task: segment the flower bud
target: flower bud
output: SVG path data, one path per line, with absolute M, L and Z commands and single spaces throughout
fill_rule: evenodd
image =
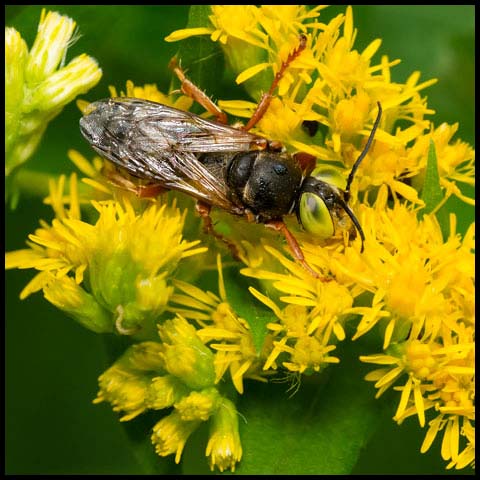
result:
M 44 297 L 51 303 L 69 315 L 85 327 L 98 333 L 113 332 L 113 322 L 112 315 L 99 304 L 92 295 L 88 293 L 70 277 L 65 276 L 61 278 L 54 278 L 43 287 Z
M 12 28 L 5 28 L 5 40 L 6 126 L 6 159 L 5 170 L 6 176 L 13 178 L 13 172 L 33 155 L 49 123 L 61 110 L 64 106 L 78 95 L 86 92 L 99 82 L 102 72 L 95 60 L 84 53 L 73 59 L 67 66 L 63 66 L 68 47 L 73 43 L 72 37 L 76 24 L 71 18 L 43 9 L 41 15 L 37 36 L 30 51 L 18 32 Z M 11 196 L 13 204 L 18 197 L 18 192 L 14 181 L 9 178 L 7 185 L 7 196 Z
M 85 53 L 73 59 L 69 64 L 51 75 L 42 82 L 34 91 L 29 101 L 26 106 L 26 111 L 40 110 L 49 111 L 54 111 L 60 109 L 74 99 L 79 95 L 87 92 L 98 83 L 102 75 L 102 71 L 99 69 L 97 61 Z
M 28 54 L 28 48 L 18 31 L 13 28 L 7 27 L 5 30 L 5 113 L 6 153 L 8 151 L 19 127 L 18 123 L 21 117 L 21 112 L 17 106 L 23 102 L 24 92 L 23 83 L 24 85 L 24 72 L 25 64 Z
M 66 16 L 62 16 L 57 12 L 47 12 L 43 9 L 38 27 L 36 39 L 32 47 L 26 69 L 27 83 L 32 84 L 40 82 L 55 71 L 64 57 L 69 46 L 77 23 L 72 19 Z
M 158 410 L 170 407 L 188 393 L 187 387 L 176 377 L 172 375 L 165 375 L 153 378 L 149 389 L 147 401 L 148 406 L 153 409 Z
M 175 409 L 180 415 L 181 419 L 186 421 L 193 420 L 199 420 L 206 421 L 212 414 L 216 410 L 221 397 L 217 389 L 215 388 L 209 388 L 200 392 L 194 391 L 187 396 L 183 397 L 180 401 L 175 404 Z
M 132 345 L 125 353 L 122 357 L 122 361 L 128 368 L 140 371 L 145 371 L 164 372 L 164 364 L 161 353 L 162 351 L 162 347 L 160 343 L 149 341 L 144 342 Z
M 209 457 L 212 472 L 216 465 L 221 472 L 229 468 L 234 472 L 236 463 L 241 460 L 242 454 L 242 450 L 238 428 L 238 415 L 234 404 L 226 398 L 222 398 L 221 403 L 211 418 L 210 429 L 210 436 L 205 454 Z
M 178 465 L 186 442 L 191 433 L 200 425 L 201 421 L 182 421 L 178 412 L 174 412 L 163 418 L 154 426 L 151 438 L 153 444 L 154 444 L 156 453 L 161 456 L 166 456 L 175 453 L 175 461 Z
M 147 394 L 151 379 L 147 376 L 143 376 L 124 367 L 121 362 L 117 362 L 99 377 L 100 390 L 94 403 L 99 403 L 103 401 L 108 401 L 113 407 L 113 411 L 122 411 L 126 413 L 120 420 L 127 421 L 132 419 L 147 409 L 146 400 Z
M 194 327 L 181 317 L 178 316 L 172 320 L 166 322 L 159 327 L 159 334 L 164 343 L 164 358 L 167 371 L 179 378 L 189 387 L 193 389 L 202 389 L 214 385 L 215 379 L 214 356 L 210 349 L 204 345 L 197 335 Z

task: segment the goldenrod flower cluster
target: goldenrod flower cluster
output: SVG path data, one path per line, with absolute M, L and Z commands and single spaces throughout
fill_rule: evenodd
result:
M 5 174 L 9 181 L 7 188 L 15 203 L 18 194 L 12 182 L 13 175 L 34 153 L 50 121 L 59 114 L 65 105 L 74 99 L 77 95 L 85 93 L 97 84 L 102 76 L 102 72 L 95 59 L 83 53 L 65 64 L 67 50 L 77 39 L 75 21 L 56 12 L 47 12 L 43 8 L 36 38 L 30 50 L 18 31 L 10 27 L 5 27 L 5 108 L 6 138 L 5 149 L 6 155 Z
M 175 454 L 175 462 L 179 463 L 183 449 L 188 438 L 203 422 L 210 421 L 210 437 L 206 451 L 212 466 L 216 465 L 222 471 L 228 468 L 235 469 L 235 463 L 241 459 L 242 451 L 238 431 L 238 417 L 233 403 L 216 388 L 214 358 L 212 351 L 205 345 L 194 327 L 178 314 L 174 319 L 165 321 L 158 329 L 160 342 L 147 341 L 135 344 L 127 350 L 121 358 L 99 378 L 100 390 L 95 402 L 108 401 L 113 405 L 113 410 L 126 413 L 119 420 L 124 421 L 130 420 L 148 409 L 157 410 L 173 407 L 173 412 L 161 419 L 153 428 L 151 439 L 157 453 L 162 456 Z
M 309 264 L 320 274 L 318 279 L 296 262 L 279 238 L 221 213 L 217 217 L 238 247 L 242 262 L 233 265 L 243 277 L 250 280 L 249 299 L 265 306 L 271 313 L 263 337 L 252 331 L 255 320 L 241 315 L 230 301 L 221 258 L 201 246 L 193 216 L 178 207 L 182 196 L 142 200 L 133 194 L 140 188 L 132 178 L 105 179 L 105 171 L 113 178 L 118 174 L 98 156 L 91 162 L 73 150 L 68 155 L 86 177 L 80 188 L 75 175 L 51 182 L 48 202 L 56 217 L 29 236 L 29 248 L 7 253 L 6 268 L 33 268 L 39 272 L 20 294 L 22 298 L 41 290 L 47 300 L 91 330 L 129 336 L 134 344 L 101 376 L 97 402 L 108 401 L 126 422 L 148 410 L 173 409 L 153 427 L 151 440 L 159 456 L 174 455 L 178 464 L 189 436 L 204 422 L 209 422 L 210 432 L 206 452 L 212 469 L 233 470 L 243 455 L 231 383 L 238 394 L 245 394 L 245 378 L 265 382 L 280 371 L 296 376 L 317 374 L 343 360 L 335 351 L 340 341 L 355 340 L 376 330 L 383 335 L 376 354 L 360 356 L 360 361 L 380 365 L 365 378 L 373 382 L 379 396 L 390 388 L 397 393 L 396 423 L 416 414 L 420 427 L 428 427 L 421 452 L 429 449 L 438 433 L 443 432 L 441 454 L 448 467 L 463 468 L 474 464 L 474 223 L 462 237 L 457 231 L 455 213 L 450 213 L 447 225 L 441 225 L 435 214 L 452 194 L 470 205 L 475 202 L 462 191 L 462 185 L 474 185 L 474 149 L 460 140 L 452 140 L 459 125 L 434 124 L 423 91 L 437 80 L 420 80 L 420 72 L 414 72 L 403 84 L 391 81 L 391 68 L 400 62 L 382 55 L 378 64 L 372 60 L 382 44 L 377 38 L 362 51 L 356 51 L 352 8 L 323 23 L 323 7 L 267 6 L 212 6 L 208 25 L 174 32 L 165 39 L 171 42 L 202 34 L 219 43 L 238 83 L 243 84 L 253 100 L 219 100 L 219 107 L 234 116 L 250 118 L 261 95 L 290 53 L 298 47 L 300 33 L 307 37 L 306 47 L 289 66 L 266 113 L 252 131 L 267 138 L 278 140 L 291 152 L 305 152 L 317 158 L 317 166 L 329 167 L 346 179 L 369 137 L 380 103 L 384 112 L 372 146 L 359 168 L 350 189 L 350 204 L 365 234 L 364 252 L 348 224 L 326 240 L 316 240 L 289 223 Z M 188 110 L 193 100 L 183 95 L 164 95 L 153 84 L 139 87 L 128 81 L 125 94 Z M 215 269 L 219 285 L 216 293 L 201 288 L 199 277 Z M 435 169 L 442 200 L 434 205 L 426 190 Z M 40 81 L 58 65 L 63 50 L 35 78 Z M 320 127 L 312 136 L 304 127 L 306 120 Z M 14 43 L 6 41 L 7 57 Z M 81 206 L 91 215 L 84 218 Z M 52 88 L 62 84 L 52 79 Z

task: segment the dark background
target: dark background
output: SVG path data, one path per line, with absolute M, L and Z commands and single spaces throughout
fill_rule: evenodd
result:
M 132 452 L 125 431 L 108 405 L 91 403 L 97 392 L 97 377 L 109 364 L 101 336 L 87 331 L 61 314 L 38 293 L 21 302 L 17 296 L 33 275 L 32 271 L 13 270 L 6 273 L 6 403 L 5 418 L 6 424 L 5 471 L 10 474 L 117 474 L 142 473 Z M 422 81 L 435 77 L 440 82 L 421 93 L 429 98 L 429 107 L 437 111 L 436 124 L 461 122 L 456 138 L 474 143 L 474 6 L 354 6 L 354 25 L 359 31 L 355 46 L 360 51 L 375 38 L 383 38 L 383 43 L 373 62 L 378 64 L 381 54 L 388 54 L 390 59 L 401 58 L 403 63 L 393 68 L 393 80 L 403 82 L 415 69 L 422 72 Z M 108 84 L 124 90 L 126 80 L 131 79 L 135 84 L 156 83 L 161 90 L 167 91 L 171 76 L 166 64 L 178 49 L 179 43 L 167 43 L 162 40 L 167 34 L 186 25 L 189 6 L 44 6 L 70 16 L 77 21 L 82 37 L 69 51 L 67 60 L 83 52 L 97 58 L 104 75 L 98 86 L 83 97 L 90 100 L 108 96 Z M 360 459 L 354 473 L 408 473 L 412 474 L 445 473 L 438 439 L 426 455 L 418 453 L 424 434 L 412 420 L 399 427 L 387 418 Z M 49 126 L 41 146 L 30 162 L 30 168 L 59 173 L 72 169 L 65 152 L 72 147 L 90 157 L 90 151 L 76 128 L 80 114 L 73 102 Z M 23 248 L 28 234 L 34 232 L 40 218 L 51 220 L 51 212 L 38 198 L 23 196 L 15 212 L 6 208 L 6 251 Z M 40 16 L 41 6 L 6 6 L 6 25 L 16 27 L 31 48 Z M 329 19 L 345 8 L 333 7 L 321 12 L 322 18 Z M 462 228 L 473 220 L 473 208 L 464 210 Z M 220 81 L 212 91 L 220 90 L 224 82 Z

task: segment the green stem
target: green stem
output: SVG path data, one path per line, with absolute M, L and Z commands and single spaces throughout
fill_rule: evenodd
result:
M 57 182 L 61 175 L 36 171 L 25 168 L 18 170 L 11 180 L 15 191 L 30 197 L 39 197 L 44 198 L 49 195 L 49 182 L 52 180 Z M 78 192 L 80 196 L 88 196 L 92 190 L 88 185 L 78 182 Z M 67 196 L 69 192 L 69 181 L 65 182 L 64 192 Z
M 34 171 L 25 168 L 20 170 L 19 170 L 15 176 L 15 186 L 21 193 L 31 197 L 33 196 L 46 197 L 49 193 L 49 182 L 52 178 L 56 180 L 60 177 L 58 175 L 48 174 L 47 173 Z

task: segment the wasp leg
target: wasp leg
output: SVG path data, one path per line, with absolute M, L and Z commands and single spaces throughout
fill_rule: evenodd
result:
M 210 98 L 210 97 L 186 77 L 185 73 L 182 68 L 178 64 L 175 56 L 170 62 L 169 66 L 177 76 L 181 83 L 181 92 L 190 97 L 198 103 L 209 112 L 215 116 L 218 122 L 225 124 L 227 124 L 228 120 L 227 116 Z
M 303 253 L 296 239 L 293 235 L 288 229 L 285 223 L 281 220 L 271 220 L 267 222 L 264 225 L 275 230 L 282 233 L 287 241 L 287 242 L 294 257 L 313 277 L 318 278 L 323 280 L 321 281 L 327 281 L 327 279 L 321 278 L 320 274 L 314 270 L 310 266 L 306 261 Z
M 154 198 L 169 190 L 159 184 L 151 184 L 149 185 L 141 185 L 137 186 L 136 192 L 135 192 L 138 197 L 143 198 Z
M 118 169 L 112 166 L 110 162 L 106 162 L 102 169 L 102 173 L 109 183 L 124 190 L 134 193 L 137 197 L 144 198 L 153 198 L 169 190 L 159 184 L 153 183 L 143 184 L 139 184 L 137 179 Z
M 273 98 L 273 94 L 288 67 L 300 54 L 305 48 L 307 39 L 305 35 L 301 34 L 300 37 L 300 43 L 289 55 L 286 60 L 282 64 L 275 76 L 271 86 L 268 92 L 264 93 L 253 114 L 246 126 L 242 127 L 243 130 L 248 131 L 258 123 L 264 115 L 268 108 Z
M 234 243 L 215 230 L 213 224 L 212 220 L 210 216 L 211 206 L 207 204 L 197 200 L 196 206 L 196 210 L 199 214 L 202 219 L 205 233 L 213 235 L 216 239 L 220 240 L 226 244 L 235 260 L 240 260 L 240 256 L 238 248 Z
M 124 182 L 114 182 L 110 180 L 110 183 L 123 189 L 133 193 L 139 198 L 155 198 L 159 196 L 159 195 L 168 191 L 169 190 L 159 184 L 137 185 L 131 182 L 129 184 L 128 181 Z

